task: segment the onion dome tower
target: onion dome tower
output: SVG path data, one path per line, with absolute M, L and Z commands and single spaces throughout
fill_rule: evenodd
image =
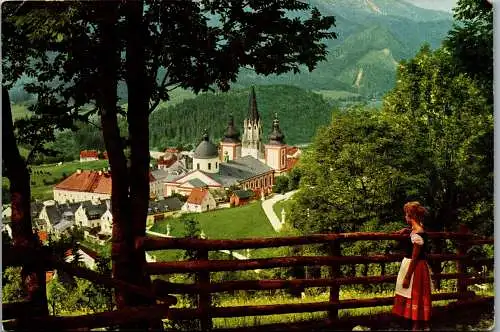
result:
M 226 130 L 223 138 L 220 143 L 221 150 L 220 160 L 225 162 L 237 159 L 241 157 L 242 150 L 242 146 L 240 138 L 240 134 L 234 125 L 234 119 L 232 115 L 230 116 Z
M 275 112 L 275 117 L 273 121 L 273 128 L 269 136 L 269 143 L 265 145 L 265 163 L 269 166 L 273 168 L 277 171 L 282 171 L 286 169 L 287 161 L 287 157 L 286 152 L 287 146 L 284 139 L 285 137 L 280 128 L 279 124 L 279 120 L 277 115 Z
M 205 129 L 203 137 L 201 141 L 194 151 L 193 162 L 193 169 L 200 170 L 209 173 L 217 173 L 219 170 L 219 156 L 217 146 L 210 142 L 208 133 L 206 129 Z

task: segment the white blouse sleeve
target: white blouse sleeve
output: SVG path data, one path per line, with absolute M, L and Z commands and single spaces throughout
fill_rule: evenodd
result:
M 423 238 L 419 235 L 415 233 L 413 234 L 411 234 L 411 242 L 418 245 L 423 245 L 424 243 L 424 242 Z

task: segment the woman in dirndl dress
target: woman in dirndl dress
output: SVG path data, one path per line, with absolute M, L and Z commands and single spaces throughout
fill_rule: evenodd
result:
M 394 305 L 392 310 L 393 314 L 403 317 L 411 321 L 413 330 L 423 329 L 428 330 L 431 316 L 431 285 L 430 270 L 426 260 L 428 249 L 428 238 L 423 227 L 423 220 L 427 210 L 418 202 L 409 202 L 404 205 L 405 219 L 411 229 L 408 239 L 408 243 L 404 258 L 397 279 L 395 293 Z

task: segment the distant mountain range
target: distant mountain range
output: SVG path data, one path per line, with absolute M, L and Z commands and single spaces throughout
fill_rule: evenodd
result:
M 325 62 L 320 63 L 314 71 L 310 73 L 305 68 L 303 73 L 297 74 L 273 75 L 266 77 L 257 76 L 252 71 L 245 69 L 240 72 L 236 87 L 242 87 L 254 84 L 290 84 L 313 90 L 336 90 L 352 92 L 368 97 L 380 97 L 394 86 L 396 68 L 399 61 L 413 57 L 424 43 L 430 44 L 432 48 L 438 48 L 452 26 L 453 20 L 451 13 L 421 8 L 403 0 L 310 0 L 310 4 L 317 7 L 323 15 L 335 15 L 337 25 L 334 29 L 338 34 L 338 39 L 327 41 L 329 53 Z
M 337 26 L 333 29 L 338 35 L 338 39 L 326 41 L 330 51 L 326 61 L 319 64 L 314 72 L 309 73 L 306 68 L 299 74 L 270 75 L 266 77 L 257 75 L 249 69 L 241 69 L 238 80 L 233 86 L 234 89 L 246 88 L 251 85 L 276 84 L 294 85 L 305 89 L 325 92 L 354 94 L 369 98 L 380 98 L 383 94 L 394 86 L 397 63 L 403 59 L 413 57 L 423 43 L 428 43 L 434 48 L 438 47 L 452 26 L 453 21 L 452 14 L 448 12 L 425 9 L 415 6 L 404 0 L 309 0 L 310 5 L 317 7 L 324 15 L 335 15 Z M 11 92 L 11 97 L 14 102 L 26 100 L 31 97 L 21 89 L 27 79 L 22 79 Z M 125 100 L 126 96 L 124 85 L 120 84 L 119 96 Z M 307 16 L 302 13 L 298 16 Z

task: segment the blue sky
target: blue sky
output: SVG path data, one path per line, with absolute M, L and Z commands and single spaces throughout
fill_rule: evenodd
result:
M 452 12 L 452 9 L 456 4 L 458 0 L 405 0 L 417 6 L 430 9 L 441 10 L 445 11 Z

